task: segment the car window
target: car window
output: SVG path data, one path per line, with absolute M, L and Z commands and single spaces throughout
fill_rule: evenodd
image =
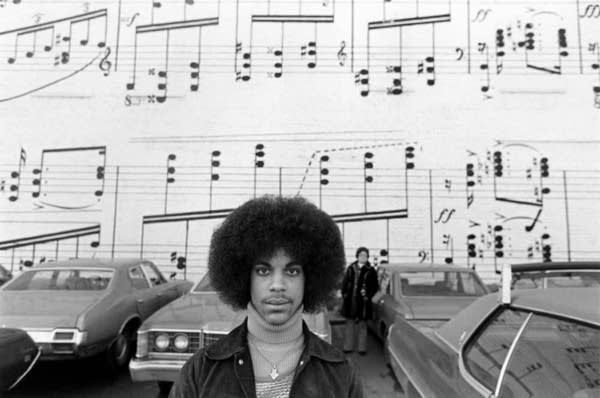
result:
M 520 327 L 527 317 L 528 313 L 521 311 L 504 310 L 497 313 L 491 317 L 471 340 L 467 343 L 464 354 L 465 366 L 468 372 L 491 391 L 495 391 L 496 386 L 502 365 L 510 347 Z
M 105 290 L 113 276 L 113 271 L 109 270 L 77 269 L 48 269 L 46 270 L 32 271 L 23 273 L 10 285 L 6 287 L 6 290 Z
M 156 286 L 166 282 L 166 281 L 160 272 L 152 266 L 152 264 L 147 263 L 143 263 L 142 266 L 152 285 L 152 286 Z
M 512 289 L 537 288 L 579 287 L 600 287 L 600 272 L 590 271 L 533 271 L 529 272 L 514 273 Z
M 405 296 L 480 296 L 485 294 L 485 289 L 477 279 L 473 273 L 469 272 L 443 271 L 413 271 L 409 272 L 402 272 L 400 276 L 402 295 Z
M 500 398 L 524 397 L 548 397 L 552 396 L 569 397 L 600 397 L 600 327 L 594 327 L 567 320 L 534 313 L 519 339 L 509 360 L 507 370 L 503 379 L 499 395 Z
M 149 288 L 149 285 L 144 274 L 139 266 L 136 266 L 129 269 L 128 274 L 131 281 L 133 287 L 137 289 L 144 289 Z

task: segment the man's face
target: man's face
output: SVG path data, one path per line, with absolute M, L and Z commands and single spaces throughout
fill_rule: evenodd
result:
M 297 310 L 303 301 L 305 276 L 302 265 L 296 262 L 282 249 L 277 249 L 271 257 L 259 259 L 253 267 L 251 275 L 251 302 L 262 318 L 267 322 L 274 325 L 284 324 Z
M 368 255 L 366 252 L 362 251 L 361 251 L 358 256 L 358 263 L 362 265 L 366 263 L 368 259 Z

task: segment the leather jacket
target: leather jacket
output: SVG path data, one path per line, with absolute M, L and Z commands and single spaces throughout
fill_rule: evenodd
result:
M 247 319 L 244 322 L 218 341 L 198 351 L 186 362 L 181 371 L 178 380 L 174 385 L 169 396 L 171 398 L 194 398 L 205 397 L 209 398 L 234 397 L 256 398 L 254 376 L 247 339 Z M 322 340 L 308 329 L 307 325 L 303 321 L 303 330 L 305 345 L 295 372 L 289 398 L 329 397 L 350 398 L 363 398 L 362 386 L 354 367 L 341 351 Z

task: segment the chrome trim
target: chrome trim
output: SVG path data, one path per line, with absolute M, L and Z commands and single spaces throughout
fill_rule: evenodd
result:
M 522 324 L 519 330 L 513 340 L 511 346 L 508 351 L 500 372 L 496 386 L 494 394 L 496 396 L 498 396 L 504 376 L 505 374 L 513 352 L 519 340 L 529 321 L 533 314 L 534 313 L 530 313 Z
M 577 321 L 581 323 L 590 324 L 600 326 L 600 322 L 597 322 L 592 320 L 588 320 L 577 317 L 567 314 L 560 313 L 554 312 L 549 312 L 549 310 L 537 309 L 539 308 L 520 305 L 511 305 L 511 308 L 517 309 L 534 312 L 540 314 L 547 315 L 554 318 L 559 317 L 565 318 L 571 320 Z
M 463 350 L 461 349 L 459 353 L 458 365 L 459 367 L 459 372 L 464 379 L 471 385 L 471 387 L 478 391 L 482 396 L 487 397 L 492 397 L 493 392 L 486 387 L 482 384 L 473 376 L 468 372 L 464 364 Z
M 386 338 L 386 342 L 384 347 L 391 355 L 391 356 L 402 370 L 406 376 L 406 377 L 421 396 L 422 397 L 426 397 L 426 396 L 416 385 L 414 381 L 410 376 L 406 369 L 401 363 L 399 359 L 396 354 L 392 351 L 389 343 L 388 338 Z M 388 336 L 391 335 L 392 329 L 393 331 L 394 324 L 392 324 L 389 329 Z
M 458 362 L 459 372 L 466 381 L 471 384 L 471 386 L 484 396 L 489 397 L 493 392 L 481 383 L 473 376 L 468 372 L 464 363 L 464 348 L 466 344 L 481 327 L 500 306 L 499 304 L 493 306 L 471 330 L 467 335 L 465 330 L 463 331 L 464 337 L 459 351 Z
M 139 333 L 160 332 L 171 332 L 176 333 L 180 332 L 189 333 L 201 333 L 204 331 L 201 329 L 180 329 L 168 328 L 170 329 L 164 328 L 151 328 L 149 329 L 145 329 L 144 331 L 140 331 Z
M 31 339 L 36 343 L 49 343 L 47 344 L 56 343 L 72 343 L 76 345 L 82 344 L 87 338 L 87 331 L 81 331 L 76 328 L 57 328 L 53 329 L 43 328 L 23 328 L 24 331 L 27 332 Z M 73 333 L 73 337 L 70 339 L 55 339 L 54 337 L 56 333 Z
M 42 352 L 41 348 L 37 347 L 37 353 L 35 357 L 30 364 L 26 371 L 7 389 L 10 390 L 16 386 L 30 371 L 33 367 L 39 358 Z

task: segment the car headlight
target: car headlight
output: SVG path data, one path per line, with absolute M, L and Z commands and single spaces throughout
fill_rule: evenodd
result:
M 169 346 L 170 340 L 168 334 L 164 333 L 161 333 L 156 336 L 154 343 L 156 348 L 160 350 L 165 350 Z
M 174 345 L 177 350 L 181 351 L 185 351 L 188 347 L 189 343 L 189 339 L 187 335 L 182 333 L 177 335 L 176 335 L 174 339 Z

